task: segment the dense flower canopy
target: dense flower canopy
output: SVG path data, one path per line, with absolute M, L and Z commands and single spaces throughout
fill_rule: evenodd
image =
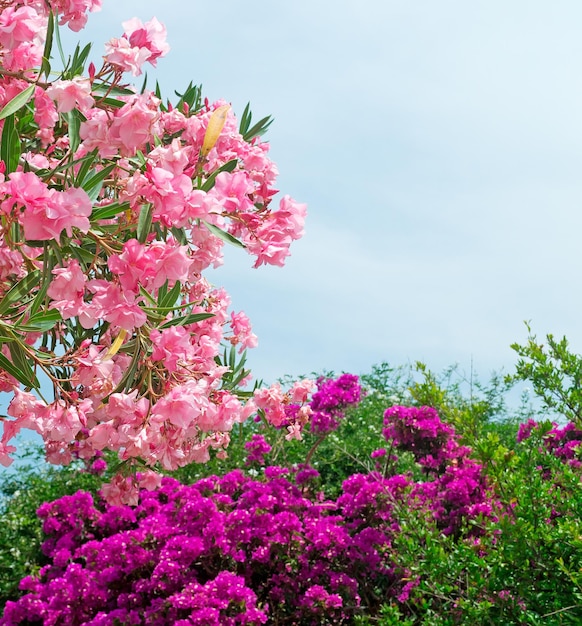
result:
M 221 265 L 223 243 L 235 244 L 254 257 L 254 265 L 283 265 L 292 242 L 302 236 L 306 207 L 287 196 L 275 201 L 277 169 L 268 156 L 268 145 L 259 138 L 269 124 L 268 117 L 253 125 L 248 107 L 238 121 L 226 101 L 209 103 L 191 82 L 177 102 L 164 101 L 159 91 L 132 87 L 125 75 L 139 76 L 145 63 L 156 64 L 169 50 L 164 26 L 155 18 L 145 23 L 136 18 L 126 21 L 121 36 L 108 40 L 100 69 L 88 61 L 90 46 L 78 47 L 70 58 L 61 53 L 61 71 L 55 71 L 52 49 L 60 27 L 82 30 L 89 12 L 101 9 L 100 0 L 26 0 L 0 3 L 0 172 L 0 390 L 12 394 L 0 442 L 0 463 L 8 465 L 15 450 L 10 441 L 23 427 L 38 431 L 44 440 L 49 461 L 66 464 L 74 457 L 90 459 L 103 449 L 116 450 L 129 471 L 137 460 L 149 467 L 169 469 L 208 459 L 211 448 L 224 455 L 232 426 L 263 408 L 243 386 L 250 379 L 241 352 L 258 344 L 245 313 L 229 311 L 229 294 L 205 280 L 205 269 Z M 290 393 L 271 394 L 266 418 L 284 410 L 276 405 L 306 401 L 310 385 L 300 382 Z M 135 497 L 134 482 L 120 475 L 109 496 L 127 501 Z M 144 485 L 154 480 L 145 472 Z

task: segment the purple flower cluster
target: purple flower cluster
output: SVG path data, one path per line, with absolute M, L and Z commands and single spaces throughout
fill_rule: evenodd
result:
M 582 465 L 580 458 L 582 451 L 582 430 L 577 427 L 574 423 L 570 422 L 561 427 L 554 422 L 551 429 L 546 432 L 542 431 L 542 438 L 546 450 L 556 457 L 568 462 L 569 465 L 575 468 L 580 468 Z M 517 437 L 517 442 L 522 442 L 530 438 L 537 429 L 544 428 L 543 424 L 541 424 L 530 418 L 526 423 L 520 425 Z
M 386 440 L 390 441 L 399 449 L 411 452 L 414 456 L 416 461 L 428 472 L 442 473 L 452 460 L 466 457 L 471 449 L 459 445 L 453 427 L 442 422 L 436 410 L 428 406 L 418 407 L 394 406 L 384 412 L 384 428 L 382 432 Z
M 310 430 L 315 434 L 321 435 L 329 433 L 337 429 L 345 414 L 346 409 L 359 403 L 361 396 L 361 387 L 357 376 L 350 374 L 344 374 L 335 379 L 318 378 L 317 383 L 317 391 L 313 394 L 310 406 L 313 412 L 310 422 Z
M 415 407 L 395 406 L 385 410 L 383 436 L 399 450 L 411 452 L 417 462 L 433 480 L 417 483 L 411 493 L 416 502 L 431 511 L 438 527 L 447 535 L 458 534 L 464 521 L 481 517 L 495 519 L 495 512 L 499 507 L 489 488 L 482 466 L 470 457 L 471 449 L 458 443 L 458 439 L 453 427 L 442 422 L 436 411 L 429 407 Z M 478 525 L 473 525 L 472 534 L 479 534 Z
M 257 464 L 261 465 L 265 465 L 265 456 L 271 452 L 272 447 L 266 440 L 263 435 L 257 434 L 253 434 L 251 440 L 244 444 L 244 447 L 247 452 L 245 463 L 247 465 Z
M 26 577 L 20 587 L 27 592 L 18 602 L 8 602 L 0 625 L 33 623 L 101 626 L 119 624 L 184 624 L 225 625 L 276 623 L 303 624 L 342 624 L 350 620 L 361 605 L 361 590 L 373 578 L 384 592 L 401 592 L 403 573 L 399 573 L 390 558 L 390 540 L 396 526 L 386 489 L 399 490 L 370 476 L 359 479 L 368 485 L 367 493 L 359 487 L 355 476 L 336 503 L 316 496 L 311 501 L 292 480 L 292 473 L 283 468 L 267 467 L 264 481 L 254 481 L 238 470 L 219 478 L 213 476 L 186 487 L 167 477 L 158 491 L 141 491 L 138 507 L 96 505 L 89 494 L 81 492 L 42 506 L 39 511 L 47 538 L 43 548 L 51 563 L 40 570 L 38 578 Z
M 86 626 L 198 624 L 206 626 L 271 624 L 351 624 L 357 614 L 375 615 L 384 601 L 406 602 L 420 579 L 400 564 L 394 543 L 412 510 L 445 534 L 479 541 L 478 520 L 493 518 L 496 507 L 479 464 L 468 457 L 470 449 L 459 445 L 453 429 L 442 422 L 433 410 L 394 406 L 386 412 L 383 432 L 394 448 L 412 451 L 424 473 L 425 480 L 415 481 L 411 475 L 354 474 L 344 481 L 339 497 L 333 501 L 305 486 L 319 476 L 312 467 L 265 467 L 263 480 L 254 480 L 238 469 L 221 477 L 211 476 L 187 487 L 167 477 L 156 491 L 141 490 L 137 507 L 107 505 L 82 492 L 43 505 L 39 510 L 47 538 L 42 547 L 50 562 L 34 577 L 25 578 L 20 585 L 25 594 L 18 601 L 8 602 L 0 626 L 35 623 Z M 258 434 L 246 445 L 250 461 L 262 463 L 270 445 Z M 317 406 L 331 414 L 339 394 L 320 395 Z M 345 380 L 343 407 L 357 397 L 353 378 Z M 321 384 L 320 391 L 334 387 Z

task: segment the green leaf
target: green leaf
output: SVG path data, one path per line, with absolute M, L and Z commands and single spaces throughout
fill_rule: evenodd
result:
M 34 386 L 28 372 L 24 372 L 14 365 L 4 354 L 0 353 L 0 368 L 4 370 L 9 374 L 15 378 L 27 387 Z M 32 377 L 38 382 L 33 372 Z M 39 386 L 38 384 L 35 386 Z
M 252 114 L 250 110 L 250 101 L 246 106 L 243 112 L 240 122 L 239 127 L 239 131 L 242 136 L 247 132 L 252 118 Z
M 36 270 L 26 275 L 21 281 L 20 281 L 13 286 L 4 296 L 0 302 L 0 316 L 4 315 L 11 306 L 21 301 L 25 296 L 30 294 L 33 289 L 40 283 L 41 274 L 40 270 Z
M 93 174 L 84 181 L 82 187 L 87 193 L 93 202 L 96 201 L 101 190 L 103 182 L 116 166 L 116 163 L 112 163 Z
M 191 324 L 196 323 L 214 316 L 214 314 L 210 313 L 195 313 L 193 314 L 189 314 L 184 316 L 180 316 L 166 322 L 159 327 L 162 329 L 167 328 L 173 326 L 182 326 Z
M 93 85 L 92 90 L 94 93 L 98 92 L 102 92 L 103 94 L 122 95 L 135 95 L 135 91 L 124 87 L 116 86 L 112 86 L 108 83 L 99 83 L 95 82 Z
M 177 281 L 170 291 L 167 292 L 159 301 L 159 306 L 163 308 L 164 307 L 174 307 L 177 300 L 181 292 L 182 285 L 181 285 L 180 281 Z
M 70 60 L 66 60 L 62 45 L 59 26 L 57 21 L 54 26 L 54 32 L 56 36 L 57 45 L 63 67 L 66 69 Z
M 189 113 L 192 114 L 198 111 L 201 107 L 202 102 L 201 87 L 190 82 L 183 94 L 179 94 L 176 90 L 175 93 L 180 99 L 176 105 L 175 109 L 182 110 L 185 104 L 187 105 Z
M 70 149 L 73 154 L 77 151 L 81 141 L 80 136 L 80 128 L 81 122 L 85 121 L 86 119 L 76 108 L 65 114 L 67 119 L 69 140 Z
M 70 245 L 71 254 L 80 262 L 81 266 L 85 265 L 90 266 L 95 260 L 95 254 L 94 249 L 87 249 L 81 246 L 76 246 Z M 93 242 L 90 243 L 93 245 Z
M 69 168 L 72 165 L 80 164 L 80 167 L 75 178 L 75 185 L 82 187 L 84 181 L 90 170 L 90 169 L 98 155 L 97 148 L 82 158 L 68 164 Z
M 208 192 L 214 186 L 217 175 L 223 172 L 232 172 L 236 167 L 238 163 L 238 159 L 232 159 L 213 172 L 209 176 L 204 183 L 201 188 L 204 191 Z
M 7 118 L 17 112 L 30 100 L 34 93 L 35 85 L 32 84 L 14 97 L 6 104 L 0 113 L 0 120 Z
M 137 231 L 137 238 L 140 243 L 144 244 L 150 231 L 152 222 L 153 208 L 151 204 L 146 204 L 142 206 L 138 220 Z
M 41 66 L 41 74 L 45 74 L 46 78 L 48 79 L 51 69 L 50 59 L 51 55 L 55 22 L 53 13 L 49 9 L 48 16 L 47 32 L 46 35 L 45 44 Z
M 42 277 L 42 282 L 41 287 L 35 297 L 30 306 L 29 311 L 30 316 L 32 317 L 37 314 L 43 301 L 45 300 L 47 291 L 50 284 L 50 278 L 54 258 L 47 253 L 47 241 L 44 245 Z
M 130 206 L 128 202 L 121 203 L 117 202 L 104 206 L 96 207 L 93 211 L 91 215 L 91 220 L 98 220 L 111 219 L 121 213 L 130 208 Z
M 202 221 L 205 225 L 210 231 L 212 233 L 224 241 L 237 247 L 246 248 L 245 244 L 240 241 L 229 233 L 212 224 L 205 221 Z
M 6 174 L 13 172 L 17 169 L 19 160 L 21 153 L 21 144 L 19 136 L 15 128 L 14 120 L 14 116 L 11 115 L 5 119 L 0 142 L 0 159 L 6 164 Z
M 84 71 L 84 65 L 89 55 L 92 45 L 91 43 L 87 43 L 81 51 L 80 44 L 77 44 L 71 63 L 69 70 L 63 73 L 63 79 L 71 79 L 78 75 L 82 75 Z
M 18 342 L 10 342 L 8 345 L 11 357 L 12 363 L 18 371 L 20 376 L 15 376 L 17 379 L 28 387 L 38 388 L 40 384 L 24 351 L 21 344 Z
M 243 135 L 243 139 L 248 142 L 249 142 L 256 137 L 265 134 L 268 129 L 274 120 L 271 116 L 267 116 L 256 123 L 253 127 L 246 131 Z
M 52 309 L 45 311 L 34 314 L 23 325 L 19 325 L 14 329 L 26 332 L 45 332 L 51 329 L 60 321 L 62 321 L 62 317 L 58 310 L 54 309 Z
M 131 361 L 129 366 L 116 388 L 110 394 L 122 392 L 124 390 L 128 391 L 132 388 L 136 372 L 138 368 L 142 351 L 141 350 L 141 342 L 138 340 L 134 346 L 134 350 Z
M 171 227 L 171 232 L 177 241 L 182 245 L 187 245 L 188 243 L 188 237 L 184 228 Z

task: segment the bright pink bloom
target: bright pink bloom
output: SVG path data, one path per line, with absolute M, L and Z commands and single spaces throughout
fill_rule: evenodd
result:
M 33 7 L 27 6 L 23 6 L 16 8 L 13 6 L 7 6 L 0 14 L 0 44 L 6 49 L 10 50 L 22 43 L 32 43 L 38 46 L 42 46 L 46 35 L 47 19 L 45 16 L 39 14 Z
M 50 0 L 54 10 L 58 11 L 60 17 L 59 22 L 60 25 L 68 24 L 68 26 L 72 31 L 77 32 L 81 30 L 85 25 L 87 21 L 86 11 L 95 12 L 101 10 L 101 0 Z
M 169 372 L 175 372 L 180 364 L 184 366 L 193 361 L 196 353 L 195 347 L 191 344 L 191 334 L 184 327 L 178 326 L 173 326 L 160 331 L 153 329 L 150 333 L 150 339 L 154 347 L 151 358 L 155 361 L 162 361 Z
M 159 118 L 157 107 L 158 102 L 153 95 L 146 92 L 131 97 L 126 104 L 115 112 L 115 117 L 109 131 L 110 138 L 120 149 L 125 156 L 133 156 L 137 149 L 142 149 L 146 143 L 153 141 L 153 137 L 156 131 L 155 124 Z
M 46 89 L 46 94 L 57 103 L 57 110 L 61 113 L 69 112 L 77 107 L 81 112 L 85 112 L 93 106 L 95 102 L 91 94 L 91 85 L 89 79 L 77 76 L 70 80 L 59 80 L 55 82 Z
M 54 128 L 58 121 L 59 116 L 53 100 L 49 97 L 44 89 L 36 87 L 34 97 L 34 118 L 39 127 L 38 135 L 44 147 L 49 145 L 54 142 Z
M 164 56 L 169 52 L 170 48 L 166 41 L 167 32 L 165 26 L 154 17 L 149 21 L 144 24 L 139 19 L 135 17 L 122 23 L 126 35 L 131 45 L 148 50 L 150 54 L 147 61 L 155 67 L 157 58 Z
M 8 196 L 0 205 L 3 212 L 9 212 L 14 206 L 25 209 L 20 217 L 26 239 L 39 240 L 59 239 L 63 230 L 67 231 L 68 237 L 72 236 L 72 228 L 75 227 L 85 233 L 89 230 L 90 224 L 88 218 L 92 210 L 92 204 L 86 192 L 79 188 L 71 187 L 61 192 L 50 188 L 32 172 L 14 172 L 9 176 L 9 180 L 0 186 L 0 192 Z
M 301 404 L 307 401 L 310 394 L 317 386 L 314 380 L 308 379 L 301 379 L 303 380 L 294 382 L 289 394 L 292 402 Z
M 258 347 L 258 339 L 256 335 L 252 333 L 250 321 L 248 317 L 242 312 L 237 313 L 231 312 L 231 327 L 234 335 L 228 340 L 234 345 L 239 345 L 239 352 L 243 352 L 245 349 Z
M 112 38 L 106 45 L 105 60 L 123 71 L 130 71 L 135 77 L 142 73 L 142 66 L 146 61 L 155 66 L 158 58 L 166 54 L 169 50 L 169 46 L 166 42 L 166 29 L 155 17 L 144 25 L 137 17 L 123 23 L 125 34 L 120 38 Z
M 109 130 L 110 124 L 108 113 L 106 111 L 98 109 L 92 109 L 86 113 L 86 120 L 81 124 L 79 132 L 80 137 L 83 141 L 83 146 L 87 152 L 97 149 L 101 158 L 105 159 L 113 157 L 117 152 L 116 146 L 112 141 Z
M 274 383 L 271 387 L 258 389 L 254 393 L 254 399 L 256 406 L 264 411 L 267 421 L 271 424 L 276 427 L 280 426 L 286 419 L 285 407 L 284 402 L 286 398 L 284 393 L 278 383 Z
M 122 291 L 119 285 L 100 279 L 88 281 L 87 287 L 90 292 L 94 294 L 91 302 L 84 305 L 79 313 L 79 321 L 84 328 L 91 328 L 100 320 L 105 320 L 114 325 L 129 331 L 144 324 L 148 318 L 145 313 L 136 302 L 135 295 L 128 291 Z
M 202 381 L 190 381 L 187 383 L 176 386 L 157 402 L 152 409 L 152 419 L 169 422 L 179 428 L 183 429 L 187 429 L 193 426 L 196 422 L 201 414 L 211 409 L 207 394 L 206 384 Z
M 47 295 L 55 301 L 49 306 L 56 309 L 60 312 L 63 319 L 68 319 L 77 315 L 83 303 L 83 297 L 85 290 L 85 285 L 87 280 L 85 275 L 76 259 L 72 259 L 63 267 L 53 268 L 52 273 L 55 277 L 51 282 L 47 291 Z
M 148 59 L 150 55 L 149 51 L 144 48 L 134 47 L 127 39 L 123 38 L 113 38 L 105 44 L 106 50 L 104 57 L 107 62 L 115 66 L 124 72 L 131 72 L 135 77 L 142 73 L 142 66 Z
M 246 172 L 239 171 L 234 173 L 224 172 L 220 173 L 216 178 L 215 184 L 210 193 L 220 204 L 226 212 L 231 213 L 237 211 L 247 211 L 251 209 L 253 205 L 248 196 L 253 193 L 254 187 L 250 180 Z

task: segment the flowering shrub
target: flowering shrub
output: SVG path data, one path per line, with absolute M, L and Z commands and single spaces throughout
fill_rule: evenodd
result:
M 487 483 L 487 479 L 482 466 L 468 455 L 472 452 L 469 447 L 459 445 L 454 428 L 443 423 L 434 409 L 427 407 L 411 407 L 395 406 L 385 410 L 383 436 L 398 449 L 411 452 L 420 466 L 434 479 L 430 481 L 418 482 L 411 495 L 432 511 L 438 527 L 447 535 L 458 532 L 463 521 L 481 518 L 495 519 L 496 512 L 500 507 Z M 478 526 L 472 526 L 472 533 L 480 532 Z
M 560 426 L 555 422 L 539 422 L 531 419 L 520 425 L 517 437 L 518 444 L 533 437 L 537 440 L 541 440 L 543 448 L 549 453 L 556 457 L 565 461 L 572 467 L 577 469 L 582 467 L 582 463 L 580 457 L 582 442 L 582 430 L 573 423 L 569 421 L 565 426 Z
M 326 624 L 450 626 L 454 624 L 575 624 L 582 620 L 578 597 L 582 581 L 582 490 L 578 469 L 548 449 L 544 437 L 556 427 L 550 423 L 529 423 L 530 435 L 516 444 L 517 425 L 509 415 L 504 423 L 495 421 L 471 439 L 466 436 L 473 428 L 462 428 L 463 439 L 436 413 L 424 407 L 390 407 L 383 420 L 368 385 L 359 404 L 350 408 L 313 454 L 311 467 L 302 462 L 320 436 L 305 429 L 302 440 L 281 444 L 287 429 L 268 430 L 252 419 L 239 430 L 250 433 L 246 441 L 233 439 L 232 459 L 180 469 L 178 475 L 196 477 L 190 488 L 167 478 L 159 490 L 141 492 L 138 507 L 114 506 L 82 493 L 42 506 L 45 555 L 39 556 L 30 530 L 33 502 L 75 491 L 74 484 L 97 491 L 97 475 L 53 467 L 43 480 L 5 481 L 0 494 L 15 493 L 0 514 L 0 543 L 11 548 L 0 552 L 0 606 L 10 599 L 3 618 L 10 623 L 42 622 L 71 624 L 87 608 L 106 602 L 107 606 L 87 618 L 86 623 L 197 623 L 237 623 Z M 464 418 L 471 427 L 475 422 L 464 401 L 454 413 L 455 424 Z M 248 476 L 237 470 L 219 478 L 207 474 L 223 467 L 248 467 Z M 270 466 L 283 451 L 287 468 Z M 26 577 L 19 595 L 12 580 Z M 426 464 L 427 451 L 440 462 Z M 350 457 L 353 466 L 335 460 Z
M 240 624 L 254 623 L 329 624 L 347 623 L 362 612 L 376 612 L 382 597 L 405 603 L 418 583 L 393 550 L 393 542 L 401 531 L 404 510 L 413 511 L 448 534 L 472 536 L 471 520 L 493 518 L 489 492 L 479 464 L 465 458 L 469 449 L 461 446 L 451 458 L 456 462 L 428 481 L 415 481 L 408 475 L 383 476 L 376 472 L 352 475 L 344 483 L 338 499 L 329 499 L 309 487 L 318 474 L 313 468 L 266 467 L 264 480 L 253 480 L 238 469 L 221 477 L 211 476 L 186 487 L 167 477 L 158 490 L 142 491 L 136 508 L 94 502 L 89 494 L 81 492 L 42 506 L 39 510 L 47 537 L 42 549 L 50 561 L 36 577 L 26 578 L 20 585 L 27 593 L 16 603 L 7 603 L 3 624 L 17 624 L 37 620 L 65 624 L 160 623 L 226 623 L 227 615 Z M 249 463 L 263 462 L 271 449 L 263 437 L 257 434 L 246 446 Z M 211 594 L 234 585 L 222 603 Z M 325 394 L 315 395 L 313 403 L 320 408 Z M 355 384 L 355 378 L 341 380 L 340 388 Z M 437 431 L 442 430 L 437 415 L 432 416 Z M 410 425 L 400 432 L 413 436 Z M 394 422 L 395 410 L 386 413 Z M 398 407 L 407 416 L 410 409 Z M 330 400 L 325 406 L 339 405 Z
M 229 312 L 230 296 L 204 279 L 205 269 L 221 265 L 224 241 L 242 247 L 255 258 L 254 265 L 284 265 L 290 244 L 302 235 L 306 208 L 286 195 L 275 203 L 277 169 L 268 156 L 268 145 L 259 138 L 269 124 L 268 117 L 253 125 L 248 107 L 239 122 L 226 102 L 208 103 L 192 83 L 174 104 L 144 87 L 140 92 L 126 82 L 125 75 L 139 76 L 145 62 L 153 65 L 168 52 L 165 27 L 154 18 L 145 24 L 136 18 L 123 23 L 123 33 L 106 44 L 101 68 L 87 62 L 90 46 L 78 48 L 71 57 L 61 59 L 65 69 L 56 75 L 52 68 L 52 44 L 61 25 L 78 32 L 86 24 L 87 12 L 101 9 L 101 0 L 21 0 L 0 2 L 0 390 L 13 394 L 0 441 L 0 463 L 8 465 L 15 448 L 9 442 L 23 427 L 35 430 L 42 436 L 50 462 L 68 464 L 74 456 L 89 460 L 102 450 L 114 450 L 130 470 L 138 459 L 148 467 L 168 469 L 207 460 L 212 449 L 223 455 L 233 426 L 260 409 L 276 424 L 284 404 L 305 402 L 311 385 L 299 382 L 287 396 L 279 388 L 256 395 L 239 390 L 249 374 L 234 357 L 258 342 L 244 313 Z M 104 492 L 115 502 L 136 502 L 138 485 L 154 487 L 160 482 L 151 472 L 142 471 L 140 480 L 121 473 Z M 231 344 L 232 352 L 222 357 L 222 345 Z M 47 396 L 43 378 L 51 388 L 52 398 Z
M 143 623 L 152 624 L 200 623 L 209 624 L 257 624 L 286 617 L 294 623 L 340 623 L 360 605 L 359 587 L 367 573 L 388 574 L 378 548 L 388 542 L 386 533 L 348 532 L 336 503 L 306 498 L 281 467 L 267 469 L 265 482 L 253 481 L 236 470 L 220 478 L 210 477 L 187 487 L 168 477 L 157 491 L 142 491 L 137 507 L 103 505 L 96 507 L 88 494 L 81 492 L 46 505 L 39 510 L 48 538 L 42 548 L 52 562 L 41 570 L 39 579 L 27 578 L 21 585 L 29 593 L 16 603 L 7 603 L 3 625 L 44 619 L 44 623 L 83 624 Z M 374 565 L 367 559 L 374 555 Z
M 320 377 L 317 381 L 317 391 L 313 393 L 310 405 L 312 413 L 310 423 L 310 431 L 319 435 L 324 435 L 337 429 L 340 420 L 344 418 L 346 409 L 359 403 L 361 396 L 361 387 L 357 376 L 350 374 L 344 374 L 334 379 Z

